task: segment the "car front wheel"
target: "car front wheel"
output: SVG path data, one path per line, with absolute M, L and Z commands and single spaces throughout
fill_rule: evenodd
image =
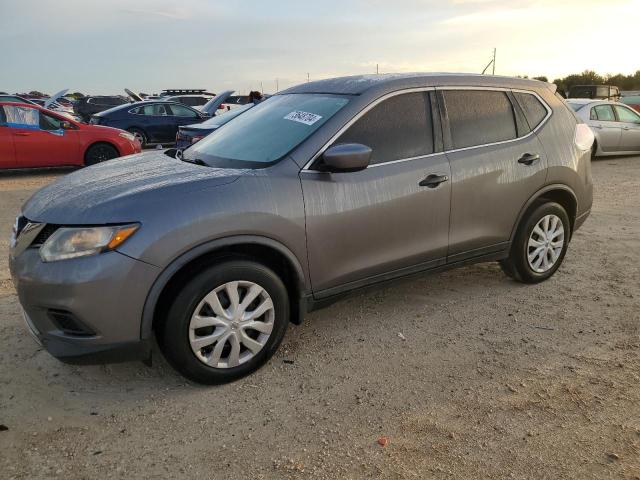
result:
M 99 144 L 92 145 L 87 151 L 85 155 L 85 165 L 88 166 L 94 165 L 108 160 L 116 158 L 120 156 L 116 148 L 111 145 L 104 143 L 97 143 Z
M 508 258 L 500 262 L 503 269 L 507 274 L 518 281 L 525 283 L 538 283 L 551 277 L 561 265 L 567 250 L 571 226 L 565 209 L 557 203 L 553 202 L 538 204 L 522 222 L 517 232 Z
M 266 362 L 277 349 L 285 334 L 289 321 L 289 301 L 286 288 L 281 280 L 272 270 L 258 263 L 244 260 L 232 260 L 215 265 L 196 275 L 180 290 L 169 309 L 165 323 L 156 332 L 162 350 L 171 365 L 187 378 L 202 384 L 219 384 L 233 381 L 254 371 Z

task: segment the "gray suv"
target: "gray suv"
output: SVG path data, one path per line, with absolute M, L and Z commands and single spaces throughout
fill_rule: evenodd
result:
M 432 272 L 477 262 L 498 261 L 512 279 L 530 284 L 548 279 L 561 266 L 572 234 L 587 218 L 592 202 L 590 151 L 593 135 L 556 94 L 553 85 L 521 79 L 451 74 L 412 74 L 351 77 L 307 83 L 277 94 L 228 123 L 175 158 L 173 151 L 153 151 L 104 163 L 71 174 L 42 189 L 27 201 L 16 221 L 11 246 L 10 268 L 29 329 L 52 355 L 75 363 L 149 359 L 154 335 L 168 361 L 185 376 L 200 383 L 222 383 L 245 376 L 267 361 L 279 346 L 289 323 L 299 324 L 306 313 L 360 289 L 421 272 Z

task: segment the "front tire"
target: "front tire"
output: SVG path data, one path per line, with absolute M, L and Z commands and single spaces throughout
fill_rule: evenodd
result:
M 185 377 L 202 384 L 220 384 L 230 382 L 247 375 L 260 367 L 274 354 L 284 337 L 290 318 L 288 293 L 282 281 L 272 270 L 258 263 L 245 260 L 231 260 L 213 266 L 199 273 L 186 283 L 176 296 L 170 307 L 164 324 L 156 332 L 161 349 L 171 365 Z
M 537 283 L 546 280 L 552 276 L 560 266 L 566 253 L 571 233 L 571 225 L 566 211 L 560 204 L 552 202 L 538 204 L 522 222 L 517 232 L 508 258 L 500 262 L 501 267 L 507 275 L 522 283 Z
M 88 166 L 94 165 L 105 161 L 119 157 L 120 155 L 116 148 L 106 143 L 99 143 L 93 145 L 89 148 L 85 154 L 85 165 Z

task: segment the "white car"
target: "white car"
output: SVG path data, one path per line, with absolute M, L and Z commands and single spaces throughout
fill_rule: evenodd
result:
M 626 105 L 612 101 L 595 101 L 591 99 L 571 99 L 566 101 L 580 118 L 592 128 L 596 139 L 593 148 L 593 156 L 627 155 L 640 153 L 640 114 Z

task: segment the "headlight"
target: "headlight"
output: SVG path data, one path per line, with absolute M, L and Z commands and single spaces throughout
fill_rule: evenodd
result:
M 92 255 L 117 248 L 139 228 L 138 223 L 121 226 L 89 227 L 83 228 L 59 228 L 49 237 L 40 249 L 40 256 L 44 262 L 49 262 Z
M 134 141 L 135 140 L 135 136 L 132 134 L 128 132 L 120 132 L 119 135 L 120 136 L 130 141 Z

